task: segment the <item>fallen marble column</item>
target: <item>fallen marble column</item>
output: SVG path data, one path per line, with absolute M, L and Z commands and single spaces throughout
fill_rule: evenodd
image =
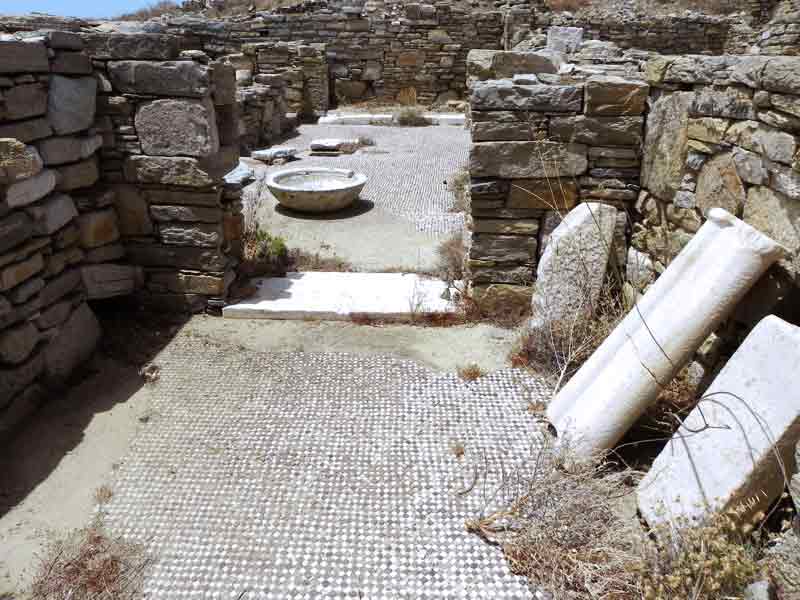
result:
M 713 512 L 734 509 L 744 519 L 765 508 L 783 492 L 785 483 L 792 473 L 794 448 L 800 438 L 800 390 L 796 380 L 800 365 L 800 328 L 769 315 L 757 325 L 724 367 L 702 399 L 657 458 L 637 490 L 638 504 L 642 515 L 651 527 L 666 522 L 681 524 L 701 521 Z
M 689 360 L 700 345 L 717 327 L 770 265 L 783 255 L 783 248 L 777 243 L 723 209 L 715 208 L 709 211 L 708 220 L 637 304 L 552 401 L 547 411 L 548 418 L 562 438 L 567 438 L 575 451 L 587 455 L 610 449 L 655 400 L 659 392 Z

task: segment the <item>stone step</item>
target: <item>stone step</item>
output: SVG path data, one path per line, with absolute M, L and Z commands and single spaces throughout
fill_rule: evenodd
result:
M 394 125 L 394 118 L 393 114 L 387 113 L 349 113 L 329 112 L 326 116 L 320 117 L 318 121 L 318 125 Z M 465 126 L 465 115 L 461 113 L 425 113 L 424 116 L 429 119 L 432 125 L 446 125 Z
M 227 318 L 290 319 L 317 320 L 349 320 L 355 318 L 365 318 L 378 320 L 407 321 L 434 314 L 447 314 L 456 312 L 455 304 L 441 297 L 447 288 L 446 283 L 437 279 L 414 274 L 382 273 L 305 272 L 289 274 L 282 278 L 265 278 L 253 280 L 258 289 L 252 297 L 224 308 L 223 316 Z

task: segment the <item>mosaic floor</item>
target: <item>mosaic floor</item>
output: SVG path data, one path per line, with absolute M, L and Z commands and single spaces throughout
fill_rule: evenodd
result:
M 354 154 L 335 157 L 302 156 L 302 161 L 270 168 L 276 170 L 289 167 L 321 166 L 352 169 L 366 174 L 369 179 L 360 197 L 393 214 L 408 219 L 421 231 L 437 235 L 460 230 L 463 226 L 463 215 L 449 212 L 453 205 L 453 196 L 447 189 L 445 182 L 449 176 L 464 167 L 468 163 L 469 131 L 457 126 L 439 126 L 408 128 L 381 126 L 301 125 L 298 130 L 299 135 L 284 142 L 279 146 L 290 146 L 302 151 L 308 150 L 312 140 L 322 138 L 355 138 L 366 135 L 375 142 L 375 146 L 364 148 Z
M 465 532 L 464 521 L 494 507 L 499 500 L 498 482 L 528 463 L 542 437 L 526 406 L 544 395 L 542 384 L 514 370 L 499 371 L 468 384 L 451 374 L 437 374 L 412 362 L 389 357 L 346 354 L 260 353 L 183 339 L 174 343 L 155 359 L 162 372 L 154 388 L 154 417 L 137 439 L 117 475 L 113 499 L 105 508 L 110 529 L 144 543 L 159 559 L 146 579 L 145 590 L 149 598 L 370 599 L 520 599 L 532 597 L 524 581 L 510 574 L 500 550 Z

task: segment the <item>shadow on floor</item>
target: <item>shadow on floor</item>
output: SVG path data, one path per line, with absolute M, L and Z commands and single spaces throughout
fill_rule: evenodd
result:
M 327 213 L 308 213 L 292 210 L 277 204 L 274 209 L 276 213 L 292 218 L 303 220 L 324 221 L 334 221 L 357 217 L 367 213 L 375 208 L 375 203 L 370 200 L 359 198 L 353 205 L 338 211 Z
M 45 403 L 23 423 L 14 436 L 0 444 L 0 518 L 23 500 L 56 469 L 60 462 L 84 440 L 86 430 L 96 415 L 109 411 L 118 404 L 127 402 L 144 384 L 139 368 L 148 362 L 173 338 L 187 318 L 170 315 L 147 313 L 133 306 L 132 302 L 116 300 L 97 303 L 92 306 L 102 325 L 103 335 L 100 345 L 93 359 L 76 372 L 65 387 L 48 390 Z

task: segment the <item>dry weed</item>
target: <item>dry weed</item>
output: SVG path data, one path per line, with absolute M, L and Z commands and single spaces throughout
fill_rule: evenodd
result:
M 466 247 L 464 241 L 463 234 L 459 232 L 440 242 L 436 250 L 437 256 L 437 261 L 434 269 L 435 275 L 446 282 L 451 285 L 456 281 L 463 279 L 464 271 L 463 271 L 466 252 Z
M 485 375 L 485 373 L 481 367 L 475 363 L 470 363 L 470 364 L 460 367 L 457 370 L 458 375 L 462 380 L 467 381 L 474 381 Z
M 447 181 L 447 188 L 453 195 L 455 200 L 450 212 L 461 213 L 468 213 L 470 209 L 469 202 L 469 195 L 470 177 L 469 172 L 466 168 L 462 168 L 451 175 Z
M 141 588 L 144 571 L 152 561 L 144 552 L 143 548 L 119 538 L 113 538 L 108 535 L 100 522 L 97 521 L 88 527 L 74 532 L 65 538 L 51 542 L 40 562 L 31 586 L 30 595 L 38 600 L 98 600 L 109 598 L 116 600 L 133 600 L 141 597 Z
M 112 488 L 108 485 L 105 484 L 100 486 L 96 489 L 94 494 L 95 500 L 98 505 L 102 505 L 106 504 L 112 500 L 114 493 Z
M 329 256 L 323 256 L 318 252 L 313 254 L 299 249 L 294 249 L 289 252 L 288 262 L 290 270 L 301 272 L 308 271 L 351 272 L 356 270 L 354 266 L 347 261 L 335 255 Z
M 417 106 L 407 106 L 396 111 L 393 116 L 393 121 L 397 126 L 410 127 L 415 127 L 428 126 L 432 124 L 429 118 L 426 117 L 423 109 Z
M 547 447 L 538 452 L 526 473 L 509 483 L 520 491 L 506 507 L 490 515 L 468 522 L 467 529 L 489 541 L 501 545 L 513 571 L 528 578 L 535 587 L 542 587 L 559 599 L 632 599 L 638 596 L 638 572 L 640 557 L 635 536 L 621 534 L 625 524 L 615 506 L 621 497 L 632 492 L 633 473 L 627 470 L 616 470 L 601 462 L 577 459 L 564 445 L 561 449 Z

